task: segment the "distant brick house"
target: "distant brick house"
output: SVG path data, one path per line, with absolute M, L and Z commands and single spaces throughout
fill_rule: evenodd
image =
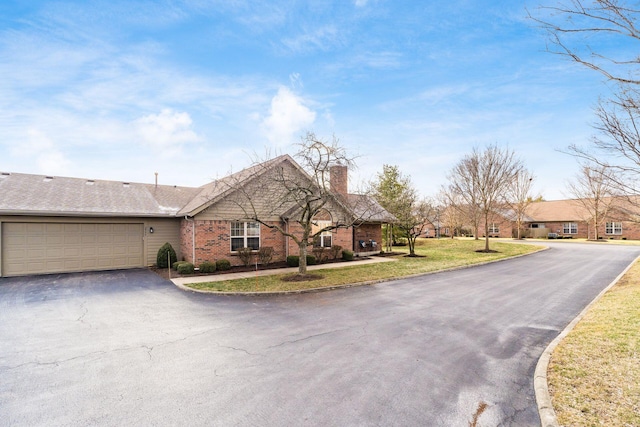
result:
M 524 228 L 526 237 L 548 237 L 551 233 L 551 237 L 566 238 L 586 238 L 593 239 L 595 235 L 593 222 L 588 211 L 579 200 L 567 200 L 545 201 L 532 203 L 527 209 Z M 619 197 L 605 200 L 610 206 L 599 225 L 597 234 L 600 239 L 619 239 L 640 240 L 640 229 L 639 216 L 634 213 L 638 210 L 637 198 Z
M 232 181 L 247 190 L 261 181 L 257 168 L 253 167 L 197 188 L 10 173 L 0 173 L 0 277 L 7 276 L 144 267 L 155 263 L 157 251 L 163 243 L 170 242 L 180 258 L 195 263 L 226 258 L 234 265 L 240 264 L 236 249 L 243 247 L 257 248 L 267 246 L 274 248 L 274 261 L 283 261 L 288 254 L 297 254 L 297 249 L 290 240 L 275 230 L 247 219 L 234 199 Z M 339 165 L 331 170 L 332 187 L 336 194 L 336 202 L 328 205 L 319 222 L 355 216 L 360 219 L 353 226 L 324 233 L 317 243 L 327 247 L 338 245 L 362 255 L 378 252 L 379 248 L 371 242 L 381 242 L 381 226 L 394 218 L 367 197 L 347 194 L 347 169 Z M 275 212 L 270 220 L 292 231 L 297 225 L 286 216 L 293 212 L 289 206 L 283 206 L 281 212 Z M 297 173 L 304 173 L 290 156 L 284 155 L 271 160 L 268 164 L 290 169 Z M 357 201 L 363 198 L 374 208 L 361 218 Z
M 581 200 L 569 199 L 567 200 L 543 201 L 531 203 L 524 214 L 521 225 L 521 237 L 540 238 L 587 238 L 591 239 L 595 237 L 593 221 Z M 597 233 L 598 239 L 619 239 L 640 240 L 640 217 L 635 212 L 639 211 L 640 203 L 640 198 L 619 197 L 606 199 L 606 203 L 610 206 L 599 223 Z M 479 237 L 489 236 L 494 237 L 508 238 L 517 236 L 517 224 L 513 210 L 506 208 L 496 210 L 490 218 L 488 230 L 485 230 L 484 221 L 480 223 L 478 233 Z M 455 231 L 456 235 L 460 235 L 461 229 L 464 236 L 473 234 L 472 229 L 467 220 L 464 225 L 456 226 L 447 224 L 446 220 L 441 225 L 440 232 L 441 236 L 450 236 Z M 435 233 L 434 229 L 429 233 Z

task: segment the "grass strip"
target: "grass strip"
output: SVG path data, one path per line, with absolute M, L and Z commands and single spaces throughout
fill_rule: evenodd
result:
M 542 248 L 532 245 L 497 242 L 492 242 L 491 247 L 498 253 L 479 253 L 475 251 L 484 248 L 484 241 L 449 239 L 424 239 L 416 249 L 416 254 L 423 256 L 414 258 L 402 256 L 395 257 L 396 261 L 359 266 L 355 261 L 353 266 L 338 268 L 327 268 L 312 273 L 322 275 L 322 279 L 305 282 L 287 282 L 282 280 L 285 274 L 279 274 L 261 277 L 214 282 L 194 283 L 186 286 L 196 289 L 203 289 L 222 292 L 278 292 L 337 286 L 372 281 L 404 277 L 412 275 L 437 271 L 456 267 L 472 265 L 534 252 Z
M 553 352 L 548 371 L 548 382 L 553 404 L 559 423 L 564 426 L 640 426 L 640 263 L 636 263 L 619 282 L 599 300 Z

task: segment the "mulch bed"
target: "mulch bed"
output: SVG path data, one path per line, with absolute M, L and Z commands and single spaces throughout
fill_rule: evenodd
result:
M 197 270 L 194 274 L 182 275 L 173 269 L 169 272 L 167 268 L 160 269 L 156 267 L 149 267 L 149 269 L 165 279 L 170 279 L 182 277 L 208 276 L 211 275 L 221 275 L 242 272 L 254 272 L 256 268 L 255 264 L 246 267 L 244 266 L 233 266 L 231 269 L 223 271 L 217 271 L 213 273 L 199 273 Z M 276 270 L 290 267 L 284 262 L 277 262 L 268 265 L 268 267 L 258 266 L 258 271 L 271 270 Z M 326 260 L 322 262 L 322 265 L 329 264 L 347 262 L 353 262 L 351 261 L 345 261 L 341 259 L 337 259 L 333 260 Z M 361 259 L 366 259 L 366 257 L 354 258 L 354 261 Z M 303 279 L 307 281 L 311 279 Z
M 385 252 L 378 254 L 372 256 L 381 257 L 389 257 L 401 255 L 406 255 L 406 252 Z

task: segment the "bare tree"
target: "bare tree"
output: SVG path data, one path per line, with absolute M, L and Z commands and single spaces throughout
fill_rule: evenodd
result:
M 451 235 L 454 236 L 456 230 L 462 230 L 464 225 L 469 224 L 473 229 L 473 233 L 475 240 L 479 240 L 479 230 L 482 219 L 482 211 L 479 206 L 481 206 L 477 199 L 478 194 L 476 182 L 450 182 L 448 186 L 444 187 L 442 191 L 446 196 L 448 202 L 447 207 L 446 218 L 453 226 Z M 455 173 L 463 172 L 461 169 Z
M 550 43 L 548 49 L 551 53 L 558 54 L 601 74 L 608 80 L 625 85 L 639 85 L 640 81 L 637 76 L 640 65 L 640 59 L 635 49 L 624 51 L 619 49 L 607 50 L 606 46 L 623 46 L 631 40 L 640 42 L 640 30 L 637 25 L 640 12 L 637 2 L 618 0 L 569 0 L 557 2 L 552 6 L 539 6 L 534 13 L 529 12 L 529 17 L 547 31 Z
M 298 151 L 294 156 L 299 162 L 289 161 L 289 156 L 282 156 L 265 161 L 255 161 L 253 166 L 239 174 L 235 174 L 225 184 L 231 194 L 227 198 L 237 207 L 239 219 L 255 221 L 293 240 L 299 249 L 299 275 L 305 275 L 307 271 L 307 260 L 308 248 L 329 232 L 359 225 L 369 217 L 380 213 L 381 207 L 366 197 L 357 197 L 350 200 L 347 195 L 334 192 L 331 187 L 330 176 L 334 166 L 353 166 L 354 162 L 335 137 L 330 142 L 321 140 L 312 133 L 308 133 L 302 138 Z
M 420 198 L 415 190 L 407 194 L 401 210 L 395 213 L 397 220 L 395 225 L 407 239 L 409 248 L 409 256 L 416 256 L 415 249 L 417 238 L 421 236 L 429 224 L 434 225 L 436 214 L 436 209 L 433 203 L 428 199 Z
M 439 217 L 441 224 L 450 230 L 449 233 L 452 240 L 456 235 L 456 233 L 461 234 L 465 225 L 471 224 L 474 228 L 476 239 L 477 239 L 480 217 L 479 215 L 469 215 L 470 209 L 461 195 L 451 189 L 451 185 L 447 186 L 443 186 L 439 193 L 438 198 L 442 207 L 440 210 Z M 471 212 L 479 212 L 476 206 Z
M 508 149 L 502 149 L 495 145 L 490 145 L 481 152 L 475 147 L 471 154 L 465 156 L 450 172 L 448 176 L 451 191 L 457 194 L 464 200 L 466 205 L 479 210 L 482 214 L 485 230 L 485 252 L 489 252 L 489 222 L 496 210 L 505 204 L 509 184 L 523 168 L 522 162 L 516 158 L 514 152 Z
M 585 221 L 592 224 L 593 234 L 593 239 L 598 241 L 598 229 L 606 219 L 608 214 L 614 205 L 614 183 L 610 175 L 610 171 L 605 167 L 597 165 L 588 166 L 583 164 L 580 172 L 576 175 L 574 180 L 568 184 L 568 190 L 575 199 L 576 203 L 583 207 L 585 214 Z
M 515 219 L 517 230 L 517 240 L 521 239 L 521 231 L 523 222 L 527 208 L 534 201 L 531 195 L 531 191 L 534 178 L 533 174 L 528 170 L 523 168 L 515 177 L 508 186 L 508 202 L 513 212 Z
M 637 25 L 640 18 L 640 9 L 637 2 L 618 0 L 569 0 L 550 6 L 541 6 L 528 16 L 547 31 L 550 43 L 548 50 L 601 74 L 611 85 L 613 96 L 600 100 L 595 110 L 598 123 L 594 126 L 599 133 L 592 140 L 594 146 L 585 148 L 574 144 L 568 147 L 568 152 L 579 159 L 608 169 L 613 183 L 622 191 L 632 194 L 640 190 L 638 183 L 640 176 L 640 134 L 637 129 L 640 122 L 640 57 L 632 44 L 640 41 L 640 29 Z M 626 50 L 619 47 L 630 46 Z

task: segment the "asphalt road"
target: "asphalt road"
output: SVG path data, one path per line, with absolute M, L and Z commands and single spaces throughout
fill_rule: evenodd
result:
M 356 288 L 310 294 L 269 297 L 230 297 L 185 293 L 146 270 L 0 279 L 0 425 L 23 426 L 151 425 L 264 426 L 469 426 L 476 415 L 478 426 L 518 426 L 539 425 L 533 388 L 533 373 L 538 358 L 549 342 L 640 253 L 640 247 L 603 245 L 551 244 L 551 249 L 538 254 L 483 266 Z

